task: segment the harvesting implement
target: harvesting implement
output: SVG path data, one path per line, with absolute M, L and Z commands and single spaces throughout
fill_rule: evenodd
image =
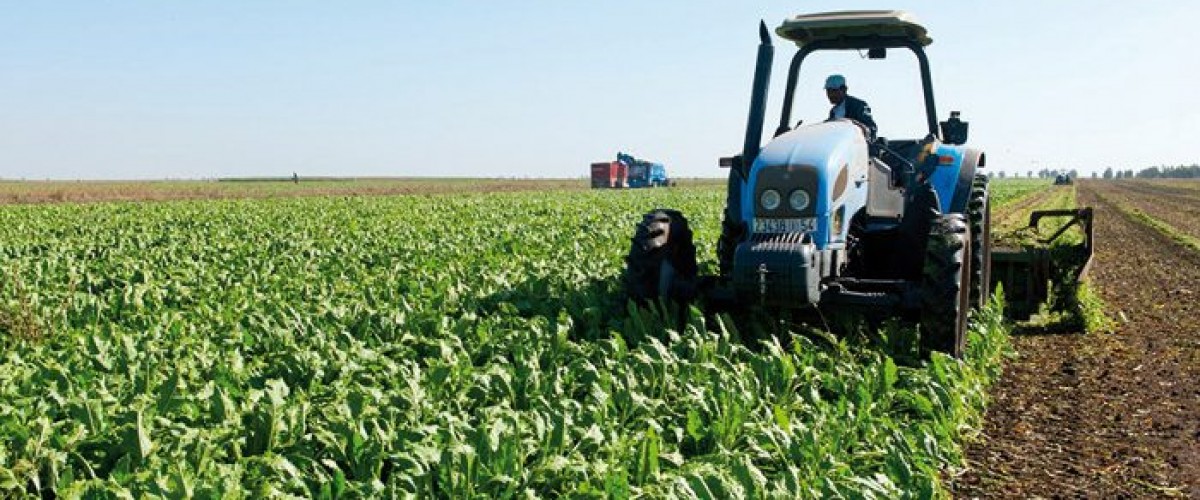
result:
M 799 46 L 789 68 L 780 118 L 771 141 L 761 145 L 774 47 L 765 23 L 759 26 L 760 39 L 747 128 L 741 154 L 720 161 L 729 171 L 722 231 L 718 244 L 719 275 L 699 276 L 691 230 L 683 213 L 665 208 L 647 213 L 637 227 L 628 256 L 624 280 L 627 294 L 637 302 L 666 299 L 682 302 L 698 301 L 710 309 L 755 307 L 773 311 L 824 309 L 853 309 L 870 315 L 914 320 L 920 324 L 922 348 L 962 355 L 968 312 L 987 303 L 994 281 L 1009 283 L 1007 276 L 1025 267 L 1046 266 L 1050 255 L 1024 250 L 1002 253 L 1004 277 L 992 279 L 989 180 L 981 171 L 987 161 L 983 151 L 966 146 L 968 125 L 953 111 L 944 122 L 937 119 L 929 61 L 923 48 L 933 41 L 911 15 L 900 11 L 856 11 L 801 15 L 785 20 L 774 32 Z M 860 124 L 844 119 L 792 127 L 791 112 L 802 64 L 809 54 L 827 50 L 856 50 L 872 59 L 886 59 L 889 49 L 913 52 L 919 65 L 926 126 L 921 139 L 870 139 Z M 1022 296 L 1026 301 L 1044 295 L 1033 289 Z
M 1069 219 L 1047 238 L 1021 242 L 1016 245 L 994 249 L 991 256 L 992 270 L 990 286 L 993 290 L 997 283 L 1003 284 L 1006 301 L 1005 311 L 1008 316 L 1020 320 L 1029 319 L 1050 296 L 1049 282 L 1068 287 L 1075 287 L 1081 282 L 1090 266 L 1093 253 L 1093 209 L 1088 208 L 1032 211 L 1027 229 L 1036 230 L 1043 218 Z M 1062 244 L 1060 239 L 1073 225 L 1082 228 L 1083 240 L 1077 244 Z

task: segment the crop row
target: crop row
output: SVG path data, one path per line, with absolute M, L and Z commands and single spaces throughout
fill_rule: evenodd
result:
M 1004 179 L 992 178 L 990 182 L 991 189 L 990 198 L 993 210 L 1018 203 L 1022 200 L 1046 190 L 1049 181 L 1041 179 Z

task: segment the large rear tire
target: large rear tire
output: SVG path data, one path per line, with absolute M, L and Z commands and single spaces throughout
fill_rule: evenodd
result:
M 626 260 L 624 283 L 628 298 L 642 304 L 662 298 L 684 303 L 689 302 L 695 298 L 698 268 L 693 235 L 686 218 L 678 210 L 660 209 L 645 214 L 642 221 L 637 225 Z
M 968 217 L 970 224 L 971 244 L 970 253 L 971 257 L 970 300 L 971 308 L 977 310 L 985 306 L 990 299 L 991 293 L 990 281 L 991 267 L 990 199 L 989 178 L 984 174 L 977 174 L 974 179 L 971 196 L 968 203 Z
M 960 359 L 965 351 L 968 312 L 970 308 L 970 272 L 971 234 L 966 218 L 961 214 L 944 214 L 934 220 L 931 226 L 927 244 L 922 279 L 921 339 L 925 351 L 939 351 Z

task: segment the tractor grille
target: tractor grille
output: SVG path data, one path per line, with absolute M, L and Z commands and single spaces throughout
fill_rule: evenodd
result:
M 811 243 L 811 233 L 805 232 L 797 232 L 793 233 L 773 234 L 754 234 L 751 239 L 752 249 L 755 251 L 781 251 L 788 250 L 799 244 L 807 243 Z
M 744 300 L 760 304 L 793 308 L 815 303 L 819 297 L 819 273 L 816 268 L 815 246 L 811 244 L 811 237 L 806 233 L 755 234 L 749 241 L 741 243 L 735 252 L 733 280 L 734 291 Z

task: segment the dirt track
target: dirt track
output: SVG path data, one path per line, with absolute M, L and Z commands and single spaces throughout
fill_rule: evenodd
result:
M 1096 254 L 1090 278 L 1116 324 L 1113 333 L 1029 335 L 1013 337 L 1019 357 L 1011 361 L 996 388 L 980 441 L 967 448 L 969 472 L 951 482 L 956 496 L 966 498 L 1084 497 L 1089 498 L 1157 497 L 1200 497 L 1200 256 L 1124 215 L 1094 194 L 1097 189 L 1107 189 L 1098 180 L 1079 184 L 1079 203 L 1096 207 Z M 1177 210 L 1180 205 L 1161 205 L 1159 210 Z

